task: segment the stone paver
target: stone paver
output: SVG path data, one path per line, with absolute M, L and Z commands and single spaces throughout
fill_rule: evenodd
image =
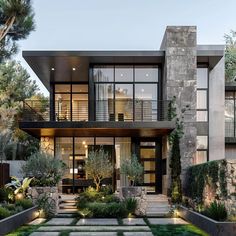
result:
M 118 230 L 125 231 L 150 231 L 150 228 L 147 226 L 42 226 L 38 228 L 37 231 L 49 232 L 54 231 L 63 231 L 67 230 L 72 231 L 82 231 L 86 232 L 90 231 L 92 232 L 96 231 L 100 232 L 105 231 L 120 231 Z
M 74 233 L 70 233 L 69 236 L 117 236 L 117 233 L 115 232 L 72 232 Z
M 146 225 L 145 220 L 144 222 L 143 218 L 127 218 L 123 219 L 123 224 L 126 225 Z
M 150 223 L 151 224 L 160 224 L 164 225 L 171 224 L 189 224 L 189 223 L 180 218 L 148 218 L 148 220 Z
M 35 232 L 31 234 L 29 235 L 31 236 L 59 236 L 60 232 Z
M 76 225 L 118 225 L 118 223 L 117 219 L 113 218 L 114 219 L 110 218 L 100 218 L 102 219 L 96 218 L 91 218 L 89 219 L 80 219 L 77 223 Z
M 53 218 L 44 224 L 49 225 L 59 225 L 57 226 L 64 225 L 69 225 L 73 222 L 74 218 Z
M 37 225 L 45 222 L 47 220 L 44 218 L 36 218 L 36 219 L 32 221 L 29 223 L 27 224 L 30 225 Z
M 123 232 L 124 236 L 153 236 L 152 232 L 124 232 L 124 234 Z

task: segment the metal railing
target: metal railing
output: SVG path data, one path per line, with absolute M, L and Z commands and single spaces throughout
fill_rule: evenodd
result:
M 127 122 L 132 121 L 171 121 L 171 101 L 163 100 L 159 101 L 153 100 L 144 100 L 120 99 L 114 100 L 100 100 L 95 102 L 95 121 L 123 121 Z M 55 111 L 53 115 L 55 121 L 88 121 L 89 108 L 88 107 L 88 100 L 77 100 L 72 102 L 63 100 L 64 101 L 55 101 Z M 23 111 L 21 117 L 21 121 L 27 121 L 31 122 L 40 121 L 50 121 L 50 112 L 49 101 L 31 100 L 25 100 L 23 104 Z

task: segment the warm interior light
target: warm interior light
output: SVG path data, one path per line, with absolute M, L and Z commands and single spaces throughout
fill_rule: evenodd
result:
M 83 141 L 82 144 L 85 145 L 86 143 L 86 141 Z
M 74 173 L 77 174 L 78 174 L 78 169 L 76 168 L 74 168 Z M 73 168 L 70 168 L 70 174 L 73 174 Z
M 87 148 L 89 146 L 86 145 L 83 147 Z
M 72 70 L 75 71 L 77 69 L 73 67 Z

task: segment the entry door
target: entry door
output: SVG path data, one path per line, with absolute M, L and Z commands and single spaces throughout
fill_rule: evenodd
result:
M 161 147 L 160 143 L 156 140 L 146 140 L 144 139 L 139 141 L 139 155 L 140 161 L 142 164 L 144 168 L 143 185 L 147 187 L 146 188 L 148 193 L 161 193 L 162 191 L 161 187 L 162 189 L 161 183 L 162 185 L 162 178 L 161 180 L 162 175 L 161 170 Z

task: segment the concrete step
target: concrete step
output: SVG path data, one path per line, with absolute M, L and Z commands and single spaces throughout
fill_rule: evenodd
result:
M 61 206 L 76 206 L 76 203 L 67 203 L 63 202 L 63 203 L 58 204 Z
M 166 208 L 160 208 L 162 209 L 156 208 L 148 208 L 147 207 L 146 212 L 164 212 L 168 213 L 170 209 Z
M 76 209 L 59 209 L 58 212 L 58 214 L 74 214 L 78 212 L 78 210 Z
M 164 217 L 170 212 L 146 212 L 146 216 L 149 217 Z

